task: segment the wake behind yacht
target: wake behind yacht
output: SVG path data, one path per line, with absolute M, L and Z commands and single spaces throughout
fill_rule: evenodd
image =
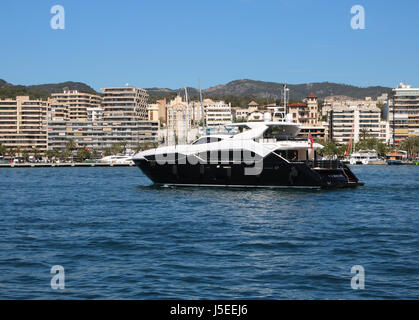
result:
M 337 160 L 325 161 L 317 160 L 317 151 L 321 150 L 323 146 L 312 141 L 295 139 L 300 130 L 301 125 L 285 120 L 277 122 L 270 121 L 262 122 L 237 123 L 228 125 L 239 130 L 237 134 L 218 136 L 203 136 L 189 145 L 181 145 L 167 146 L 138 153 L 133 158 L 134 163 L 157 185 L 191 186 L 242 187 L 301 187 L 338 188 L 355 187 L 364 185 L 346 165 Z

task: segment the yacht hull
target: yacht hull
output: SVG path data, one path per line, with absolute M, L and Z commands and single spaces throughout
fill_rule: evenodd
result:
M 255 175 L 246 174 L 246 170 L 255 166 L 241 163 L 232 163 L 216 164 L 200 163 L 195 165 L 174 163 L 159 164 L 155 161 L 151 161 L 144 159 L 134 159 L 135 164 L 142 170 L 145 175 L 158 185 L 197 186 L 232 187 L 292 187 L 315 188 L 351 188 L 363 185 L 345 164 L 329 161 L 327 166 L 324 162 L 306 162 L 290 163 L 273 156 L 267 156 L 261 164 L 259 174 Z

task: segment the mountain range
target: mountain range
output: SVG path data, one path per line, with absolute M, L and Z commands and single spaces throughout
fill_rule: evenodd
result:
M 382 94 L 391 92 L 391 88 L 382 86 L 360 87 L 350 85 L 327 82 L 319 82 L 317 83 L 293 84 L 286 85 L 290 90 L 290 100 L 301 100 L 311 93 L 313 93 L 321 99 L 332 96 L 345 96 L 358 99 L 362 99 L 366 97 L 371 97 L 376 98 Z M 274 101 L 282 98 L 283 83 L 267 82 L 244 79 L 232 81 L 226 84 L 214 86 L 204 90 L 203 93 L 205 97 L 221 98 L 232 97 L 263 99 Z M 79 90 L 85 92 L 96 93 L 94 89 L 85 83 L 68 81 L 68 82 L 25 86 L 11 84 L 0 78 L 0 98 L 12 98 L 18 95 L 29 95 L 35 98 L 45 98 L 52 93 L 56 92 L 60 92 L 65 88 L 72 90 Z M 178 94 L 184 95 L 184 88 L 179 89 L 157 88 L 146 88 L 152 100 L 165 97 L 172 97 Z M 188 93 L 190 97 L 197 97 L 199 93 L 198 89 L 194 88 L 188 88 Z
M 392 88 L 380 86 L 360 87 L 350 85 L 327 82 L 320 82 L 316 83 L 294 84 L 286 84 L 290 91 L 290 99 L 295 100 L 301 100 L 311 93 L 313 93 L 321 99 L 332 96 L 346 96 L 351 98 L 360 99 L 367 97 L 376 98 L 384 93 L 390 93 Z M 249 97 L 261 98 L 271 100 L 276 100 L 281 98 L 284 84 L 280 83 L 244 79 L 242 80 L 235 80 L 223 85 L 219 85 L 203 90 L 203 94 L 207 96 L 215 96 L 219 97 L 226 96 Z M 147 88 L 149 95 L 157 95 L 161 96 L 175 94 L 179 93 L 183 95 L 184 88 L 175 90 L 166 88 Z M 194 88 L 187 88 L 189 96 L 195 96 L 199 95 L 199 91 Z
M 66 87 L 70 90 L 77 90 L 85 92 L 96 93 L 96 91 L 85 83 L 68 81 L 63 83 L 34 85 L 25 86 L 21 85 L 15 85 L 8 82 L 0 78 L 0 98 L 14 98 L 17 96 L 28 95 L 32 98 L 37 99 L 46 99 L 51 93 L 62 92 Z

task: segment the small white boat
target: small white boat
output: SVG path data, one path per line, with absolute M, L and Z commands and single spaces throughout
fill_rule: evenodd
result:
M 135 163 L 132 160 L 132 156 L 124 155 L 110 155 L 112 156 L 107 156 L 101 159 L 100 161 L 101 163 L 118 164 L 126 164 L 131 165 Z
M 374 150 L 359 150 L 361 151 L 351 154 L 350 159 L 349 161 L 351 165 L 364 165 L 380 163 L 381 161 L 378 156 L 377 152 Z

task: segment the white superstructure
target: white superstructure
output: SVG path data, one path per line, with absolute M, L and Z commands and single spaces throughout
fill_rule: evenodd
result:
M 380 160 L 376 151 L 374 150 L 359 150 L 361 151 L 351 154 L 350 159 L 350 164 L 352 165 L 361 164 L 365 165 L 372 164 L 380 162 Z

